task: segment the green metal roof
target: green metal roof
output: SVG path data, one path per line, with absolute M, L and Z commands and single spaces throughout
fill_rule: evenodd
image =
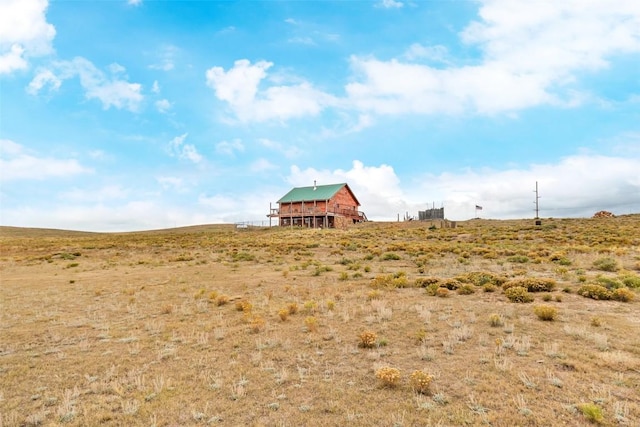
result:
M 339 183 L 341 184 L 321 185 L 315 186 L 294 188 L 279 200 L 278 203 L 305 202 L 312 201 L 329 200 L 343 187 L 347 185 L 346 183 Z

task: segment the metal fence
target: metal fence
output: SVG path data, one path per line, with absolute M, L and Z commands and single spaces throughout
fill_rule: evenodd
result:
M 419 220 L 423 221 L 437 219 L 444 219 L 444 207 L 440 208 L 434 208 L 423 211 L 419 211 L 418 214 Z

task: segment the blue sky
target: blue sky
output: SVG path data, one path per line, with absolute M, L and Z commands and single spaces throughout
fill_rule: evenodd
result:
M 4 0 L 0 2 L 0 225 L 104 231 L 126 231 L 220 222 L 265 221 L 269 207 L 293 186 L 349 182 L 369 219 L 390 221 L 433 205 L 445 207 L 446 217 L 459 221 L 473 217 L 478 204 L 484 218 L 533 218 L 535 182 L 539 181 L 541 217 L 587 217 L 602 209 L 619 214 L 640 213 L 640 4 L 636 0 L 446 1 L 82 1 Z

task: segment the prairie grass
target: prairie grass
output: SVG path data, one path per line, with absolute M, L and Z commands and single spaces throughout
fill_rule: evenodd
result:
M 459 222 L 457 229 L 433 228 L 420 222 L 363 224 L 345 230 L 265 229 L 236 230 L 225 226 L 204 226 L 151 232 L 108 234 L 0 228 L 0 422 L 1 426 L 71 425 L 444 425 L 640 425 L 640 343 L 637 332 L 640 319 L 638 265 L 640 258 L 640 214 L 599 220 L 545 219 L 541 228 L 526 220 Z M 511 303 L 506 292 L 517 287 L 535 304 Z M 552 321 L 537 321 L 540 304 L 561 313 Z

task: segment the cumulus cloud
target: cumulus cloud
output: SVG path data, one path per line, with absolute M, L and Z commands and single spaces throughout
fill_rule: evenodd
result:
M 514 112 L 542 105 L 551 105 L 567 108 L 597 99 L 597 95 L 581 91 L 578 78 L 585 71 L 597 72 L 609 67 L 611 57 L 640 53 L 640 8 L 634 0 L 625 0 L 613 3 L 605 0 L 572 0 L 540 4 L 524 1 L 481 0 L 477 19 L 465 27 L 458 37 L 465 43 L 480 50 L 481 56 L 477 63 L 456 65 L 445 46 L 414 43 L 395 58 L 384 60 L 369 56 L 354 55 L 349 59 L 353 76 L 345 87 L 346 97 L 340 98 L 319 90 L 307 81 L 285 83 L 268 74 L 274 63 L 266 61 L 252 63 L 246 59 L 237 60 L 231 68 L 213 67 L 206 71 L 206 80 L 218 99 L 227 103 L 235 116 L 240 122 L 279 120 L 316 116 L 328 108 L 335 107 L 345 110 L 354 110 L 361 116 L 411 114 L 455 114 L 470 113 L 488 115 Z M 377 5 L 386 8 L 403 7 L 403 2 L 384 0 Z M 299 25 L 295 20 L 286 20 L 293 25 Z M 438 67 L 424 63 L 436 62 Z
M 557 163 L 533 164 L 523 168 L 501 170 L 483 169 L 414 177 L 415 181 L 402 183 L 390 165 L 368 166 L 357 160 L 353 162 L 351 169 L 321 170 L 309 168 L 303 170 L 292 165 L 290 175 L 285 179 L 293 186 L 311 186 L 315 180 L 320 184 L 348 182 L 370 220 L 393 220 L 407 212 L 412 216 L 417 216 L 418 211 L 430 208 L 434 202 L 439 208 L 443 204 L 448 219 L 463 220 L 471 218 L 475 215 L 475 204 L 483 206 L 482 216 L 499 219 L 534 217 L 535 183 L 538 181 L 540 190 L 540 217 L 590 216 L 597 211 L 604 209 L 620 214 L 640 212 L 640 159 L 597 155 L 581 155 L 568 156 Z
M 334 170 L 318 170 L 314 168 L 309 168 L 302 170 L 297 166 L 292 166 L 287 181 L 293 186 L 311 186 L 315 180 L 319 185 L 346 182 L 355 193 L 369 219 L 389 219 L 399 213 L 403 213 L 408 207 L 404 193 L 400 186 L 400 181 L 392 167 L 385 164 L 378 166 L 365 166 L 361 161 L 355 160 L 349 170 L 338 169 Z
M 640 8 L 634 0 L 625 0 L 613 3 L 605 0 L 572 0 L 540 4 L 524 1 L 481 0 L 477 19 L 467 25 L 459 35 L 462 41 L 482 54 L 476 63 L 456 64 L 445 46 L 414 43 L 394 58 L 386 60 L 370 56 L 354 55 L 350 58 L 351 78 L 344 88 L 345 96 L 341 98 L 319 90 L 307 81 L 288 82 L 269 74 L 274 64 L 268 61 L 251 62 L 246 59 L 237 60 L 231 68 L 213 67 L 206 71 L 207 85 L 213 89 L 217 98 L 227 103 L 235 117 L 241 122 L 279 120 L 316 116 L 328 108 L 338 108 L 343 111 L 354 111 L 361 116 L 411 114 L 511 114 L 524 109 L 545 105 L 569 108 L 597 99 L 597 95 L 583 91 L 579 81 L 583 72 L 598 72 L 609 67 L 611 59 L 620 55 L 637 55 L 640 51 Z M 387 7 L 400 7 L 403 3 L 387 0 L 378 4 Z
M 0 74 L 8 74 L 28 67 L 28 58 L 50 54 L 52 50 L 52 42 L 56 34 L 55 27 L 46 21 L 47 0 L 3 0 L 0 4 Z
M 72 176 L 91 172 L 91 169 L 84 167 L 74 158 L 63 159 L 39 156 L 38 154 L 11 140 L 4 139 L 0 139 L 0 182 L 6 182 L 22 180 L 39 180 L 59 177 L 59 178 Z
M 161 199 L 161 193 L 152 193 L 146 198 L 132 198 L 132 190 L 115 185 L 104 186 L 96 191 L 75 188 L 58 196 L 67 202 L 62 206 L 2 209 L 4 224 L 102 231 L 125 231 L 222 222 L 255 221 L 269 224 L 265 216 L 270 202 L 277 200 L 293 186 L 311 186 L 315 179 L 319 185 L 348 181 L 369 219 L 394 221 L 408 212 L 410 216 L 417 216 L 417 211 L 429 208 L 434 201 L 437 206 L 444 205 L 447 219 L 465 220 L 475 216 L 475 204 L 483 206 L 482 217 L 500 219 L 533 217 L 535 181 L 540 182 L 540 217 L 590 216 L 602 208 L 620 214 L 640 212 L 640 159 L 589 154 L 575 154 L 555 163 L 528 165 L 518 169 L 472 169 L 446 174 L 416 176 L 403 183 L 391 165 L 366 165 L 356 159 L 348 169 L 321 169 L 292 167 L 282 185 L 253 187 L 245 192 L 200 194 L 192 205 L 169 203 Z M 157 177 L 157 181 L 164 189 L 180 189 L 183 185 L 182 178 L 171 176 Z M 2 158 L 19 155 L 25 151 L 20 145 L 2 140 Z M 184 146 L 184 138 L 178 137 L 177 146 Z M 30 169 L 39 170 L 43 165 L 35 164 Z M 7 168 L 0 163 L 3 178 Z M 46 219 L 42 217 L 43 209 L 47 211 Z
M 446 210 L 459 219 L 469 218 L 476 203 L 484 207 L 483 215 L 496 218 L 520 218 L 533 216 L 535 182 L 538 181 L 540 192 L 540 215 L 545 217 L 590 216 L 598 210 L 606 209 L 620 214 L 640 211 L 640 159 L 586 154 L 568 156 L 557 163 L 543 164 L 534 164 L 522 169 L 494 170 L 468 170 L 458 174 L 447 173 L 436 176 L 426 176 L 422 180 L 425 184 L 419 188 L 421 192 L 436 201 L 444 201 Z
M 196 147 L 191 144 L 184 144 L 188 134 L 186 133 L 172 139 L 169 144 L 171 154 L 181 159 L 188 160 L 196 164 L 201 162 L 203 158 L 197 151 Z
M 81 57 L 77 57 L 70 61 L 59 61 L 54 63 L 51 69 L 41 68 L 27 87 L 27 91 L 33 95 L 37 95 L 45 86 L 49 86 L 52 90 L 57 90 L 65 80 L 78 76 L 86 98 L 99 100 L 105 110 L 110 108 L 125 109 L 134 112 L 138 110 L 143 99 L 141 83 L 130 83 L 117 76 L 124 71 L 124 67 L 117 64 L 112 64 L 113 75 L 109 77 L 88 60 Z
M 206 71 L 206 81 L 208 86 L 213 89 L 217 98 L 227 103 L 238 120 L 243 122 L 254 121 L 260 122 L 274 119 L 281 120 L 317 115 L 326 107 L 335 103 L 334 97 L 316 89 L 308 82 L 294 83 L 287 85 L 273 85 L 261 90 L 260 85 L 267 76 L 267 72 L 274 64 L 270 62 L 260 61 L 252 65 L 249 60 L 243 59 L 235 62 L 233 67 L 227 70 L 221 67 L 212 67 Z
M 0 74 L 6 74 L 10 73 L 15 70 L 26 69 L 28 65 L 26 61 L 23 56 L 25 50 L 20 45 L 14 44 L 7 50 L 3 50 L 3 52 L 0 56 Z
M 482 50 L 482 59 L 478 64 L 440 68 L 395 59 L 384 60 L 368 57 L 352 56 L 351 63 L 356 79 L 346 86 L 348 97 L 357 109 L 382 114 L 420 113 L 420 114 L 469 112 L 484 114 L 509 112 L 544 104 L 574 106 L 590 98 L 588 94 L 579 93 L 574 84 L 580 71 L 597 71 L 609 67 L 609 58 L 623 54 L 637 54 L 640 50 L 640 6 L 633 0 L 612 3 L 605 0 L 549 2 L 542 4 L 523 1 L 482 0 L 478 19 L 468 25 L 460 35 L 463 41 Z M 412 45 L 404 56 L 410 60 L 426 56 L 441 60 L 446 52 L 441 46 Z

